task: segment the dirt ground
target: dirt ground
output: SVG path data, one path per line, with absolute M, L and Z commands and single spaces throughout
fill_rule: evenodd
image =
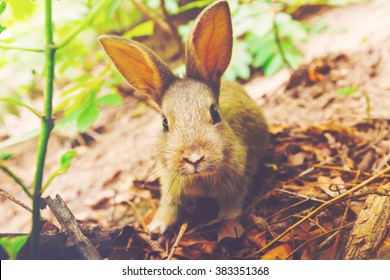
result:
M 310 17 L 309 22 L 314 23 L 325 21 L 329 27 L 326 32 L 315 35 L 306 43 L 301 46 L 304 54 L 304 65 L 292 75 L 285 69 L 272 78 L 255 78 L 245 85 L 248 92 L 262 106 L 270 127 L 299 127 L 304 128 L 321 124 L 341 124 L 348 128 L 366 119 L 367 100 L 362 93 L 346 96 L 336 96 L 337 89 L 348 87 L 357 87 L 369 96 L 371 118 L 390 119 L 390 16 L 390 1 L 382 0 L 330 9 Z M 45 195 L 60 194 L 78 219 L 96 222 L 106 227 L 130 224 L 137 219 L 132 205 L 136 205 L 145 220 L 155 210 L 155 203 L 151 203 L 153 191 L 156 186 L 152 184 L 138 192 L 139 181 L 151 182 L 158 178 L 159 170 L 154 151 L 154 146 L 161 128 L 160 116 L 152 110 L 141 105 L 131 98 L 127 98 L 122 106 L 113 108 L 105 108 L 87 139 L 78 138 L 81 143 L 86 141 L 88 145 L 75 146 L 76 156 L 67 174 L 61 176 L 56 179 Z M 0 233 L 9 232 L 16 233 L 29 231 L 31 217 L 29 213 L 10 201 L 0 197 Z M 27 185 L 31 185 L 34 172 L 37 141 L 31 140 L 10 148 L 15 156 L 10 162 L 10 167 L 26 181 Z M 76 144 L 60 135 L 54 135 L 49 145 L 46 174 L 55 169 L 63 152 Z M 26 204 L 31 205 L 21 190 L 8 178 L 0 173 L 0 188 L 5 190 Z M 14 135 L 16 125 L 13 121 L 0 129 L 2 135 Z M 42 216 L 51 217 L 48 211 L 44 209 Z M 19 126 L 27 120 L 19 119 Z M 131 205 L 125 201 L 133 201 Z

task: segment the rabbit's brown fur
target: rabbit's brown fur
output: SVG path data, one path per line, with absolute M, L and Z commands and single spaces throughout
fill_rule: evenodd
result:
M 212 197 L 219 202 L 219 212 L 217 220 L 235 218 L 241 214 L 243 201 L 248 192 L 261 159 L 265 153 L 268 136 L 266 123 L 261 111 L 239 84 L 232 82 L 221 82 L 220 78 L 230 62 L 232 47 L 232 33 L 229 6 L 226 1 L 218 1 L 204 10 L 198 17 L 190 34 L 186 47 L 187 53 L 186 62 L 187 74 L 185 78 L 177 78 L 161 60 L 149 49 L 141 44 L 114 36 L 102 36 L 98 39 L 118 69 L 130 84 L 137 90 L 147 95 L 159 105 L 164 121 L 164 129 L 158 147 L 158 154 L 166 172 L 160 177 L 162 186 L 160 206 L 149 228 L 162 231 L 176 222 L 182 199 L 188 197 Z

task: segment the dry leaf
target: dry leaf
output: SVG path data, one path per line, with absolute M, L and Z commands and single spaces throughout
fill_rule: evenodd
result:
M 263 255 L 261 259 L 264 260 L 285 260 L 292 251 L 292 248 L 290 244 L 286 243 L 281 245 L 280 245 L 267 252 L 265 255 Z
M 241 237 L 245 232 L 245 229 L 236 220 L 230 219 L 229 220 L 225 220 L 222 222 L 220 231 L 219 231 L 217 240 L 218 242 L 219 243 L 226 238 L 237 239 Z

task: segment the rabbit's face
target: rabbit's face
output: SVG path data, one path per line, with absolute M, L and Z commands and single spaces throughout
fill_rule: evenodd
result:
M 228 128 L 223 118 L 218 111 L 214 97 L 210 89 L 202 83 L 189 79 L 176 81 L 167 91 L 162 102 L 163 126 L 163 135 L 159 146 L 160 158 L 163 164 L 171 173 L 186 176 L 202 176 L 216 174 L 223 167 L 223 163 L 225 159 L 229 154 L 224 147 L 225 132 Z

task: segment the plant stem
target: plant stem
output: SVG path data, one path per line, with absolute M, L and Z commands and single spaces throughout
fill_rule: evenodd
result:
M 60 42 L 55 46 L 57 50 L 62 48 L 69 44 L 72 40 L 78 36 L 87 26 L 89 26 L 102 11 L 107 8 L 107 1 L 103 1 L 103 3 L 97 8 L 93 11 L 89 12 L 89 13 L 86 19 L 84 20 L 82 24 L 70 33 Z
M 294 69 L 288 60 L 282 47 L 280 38 L 279 34 L 279 30 L 276 19 L 276 13 L 273 18 L 273 30 L 277 47 L 284 63 L 285 63 L 290 72 L 292 73 Z
M 22 179 L 16 175 L 13 171 L 11 171 L 8 167 L 1 164 L 0 165 L 0 169 L 15 181 L 23 190 L 29 198 L 32 198 L 32 196 L 27 187 L 24 183 Z
M 0 49 L 9 50 L 17 50 L 33 52 L 44 52 L 44 49 L 38 49 L 22 47 L 15 46 L 4 44 L 0 44 Z
M 30 257 L 36 260 L 39 250 L 39 239 L 41 227 L 40 218 L 40 213 L 41 191 L 45 160 L 48 142 L 53 127 L 52 112 L 53 83 L 54 75 L 55 53 L 56 49 L 53 42 L 52 17 L 52 4 L 51 0 L 45 0 L 45 23 L 46 43 L 45 47 L 46 79 L 46 83 L 44 97 L 44 115 L 38 148 L 37 163 L 34 181 L 33 206 L 33 223 L 31 235 L 30 250 Z

